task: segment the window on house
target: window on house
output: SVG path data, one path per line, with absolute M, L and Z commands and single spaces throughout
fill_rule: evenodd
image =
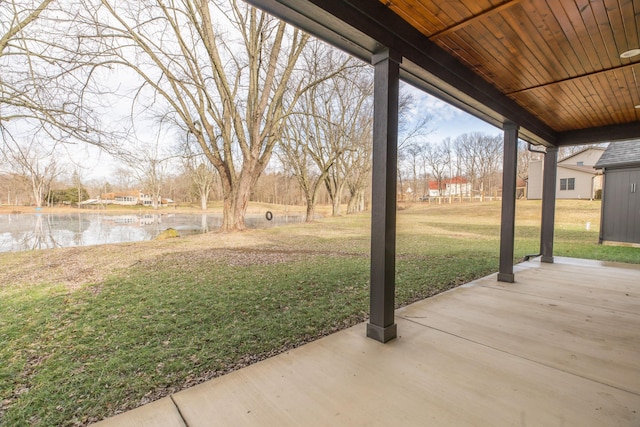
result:
M 574 190 L 575 188 L 575 178 L 564 178 L 560 179 L 560 190 L 563 191 L 570 190 Z

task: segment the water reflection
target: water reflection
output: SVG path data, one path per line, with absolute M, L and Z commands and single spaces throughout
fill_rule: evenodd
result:
M 71 214 L 46 214 L 42 213 L 28 214 L 0 214 L 0 252 L 32 250 L 74 246 L 82 246 L 150 240 L 168 228 L 173 228 L 183 235 L 203 233 L 218 229 L 223 221 L 220 215 L 202 214 L 197 215 L 181 214 L 143 214 L 113 215 L 80 212 Z M 266 228 L 303 221 L 303 217 L 298 215 L 274 215 L 273 220 L 269 221 L 262 215 L 247 215 L 245 221 L 248 228 Z

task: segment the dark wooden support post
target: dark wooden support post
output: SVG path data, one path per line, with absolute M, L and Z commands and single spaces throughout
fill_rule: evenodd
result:
M 498 281 L 513 283 L 514 281 L 513 265 L 515 233 L 515 212 L 516 190 L 518 135 L 518 125 L 509 122 L 504 125 L 503 183 L 502 194 L 501 226 L 500 245 L 500 259 L 498 277 Z
M 557 161 L 558 147 L 546 148 L 546 154 L 544 159 L 543 182 L 542 205 L 541 230 L 540 250 L 542 262 L 553 263 L 553 248 L 556 194 L 557 166 Z
M 374 117 L 373 140 L 372 193 L 371 252 L 370 287 L 370 319 L 367 325 L 367 336 L 383 343 L 395 338 L 397 334 L 397 328 L 394 317 L 395 301 L 396 200 L 397 180 L 398 97 L 399 93 L 399 67 L 400 57 L 396 57 L 388 50 L 373 55 L 372 62 L 374 69 Z

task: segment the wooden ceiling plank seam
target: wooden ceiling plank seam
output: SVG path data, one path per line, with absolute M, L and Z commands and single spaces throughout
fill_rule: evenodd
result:
M 516 86 L 521 88 L 534 86 L 548 80 L 551 76 L 547 75 L 545 79 L 540 73 L 542 68 L 535 55 L 530 50 L 531 45 L 522 41 L 510 23 L 501 15 L 497 15 L 489 18 L 485 27 L 492 31 L 487 24 L 491 21 L 504 37 L 500 46 L 494 46 L 494 52 L 491 52 L 493 57 L 502 57 L 501 53 L 506 53 L 505 50 L 500 51 L 501 46 L 509 52 L 510 57 L 504 56 L 511 62 L 516 62 L 521 78 L 516 82 Z M 521 45 L 516 45 L 517 41 L 521 41 Z
M 586 70 L 575 50 L 569 41 L 558 20 L 548 4 L 546 0 L 541 0 L 535 7 L 538 11 L 543 23 L 549 34 L 549 38 L 557 47 L 557 51 L 561 52 L 566 59 L 565 63 L 567 68 L 570 66 L 573 70 L 573 75 L 578 75 L 585 74 Z
M 586 119 L 586 121 L 579 123 L 580 127 L 592 127 L 595 125 L 601 126 L 607 123 L 604 113 L 606 112 L 607 116 L 611 118 L 612 110 L 611 100 L 606 96 L 602 96 L 602 90 L 606 90 L 596 74 L 584 79 L 577 79 L 572 82 L 576 90 L 570 91 L 575 99 L 580 99 L 582 104 L 579 107 Z M 597 85 L 603 89 L 593 92 Z M 582 95 L 581 98 L 578 98 L 576 92 Z
M 606 29 L 610 27 L 605 24 L 603 29 L 603 20 L 608 23 L 608 16 L 603 2 L 592 2 L 589 0 L 576 0 L 578 8 L 583 21 L 585 30 L 600 61 L 600 69 L 608 69 L 619 64 L 619 58 L 613 56 L 609 46 L 616 44 L 612 32 Z
M 518 4 L 521 0 L 508 0 L 498 5 L 486 10 L 480 14 L 470 17 L 465 20 L 460 22 L 453 26 L 447 28 L 430 36 L 431 39 L 437 39 L 441 37 L 444 37 L 465 27 L 472 24 L 476 21 L 483 19 L 493 14 L 498 13 L 514 5 Z
M 449 37 L 440 39 L 435 42 L 438 46 L 451 51 L 456 58 L 480 75 L 484 76 L 489 80 L 495 80 L 496 74 L 490 74 L 488 69 L 484 69 L 479 65 L 489 57 L 493 58 L 495 56 L 485 48 L 495 40 L 485 38 L 478 40 L 476 35 L 471 34 L 463 30 L 456 34 L 452 33 Z M 504 73 L 510 72 L 510 68 L 504 66 Z M 496 58 L 498 63 L 503 58 Z
M 588 118 L 583 110 L 579 108 L 581 103 L 573 94 L 571 90 L 566 90 L 566 86 L 557 86 L 553 92 L 553 97 L 556 101 L 556 103 L 563 107 L 562 112 L 559 108 L 553 112 L 554 116 L 557 116 L 557 123 L 556 130 L 561 131 L 567 129 L 567 123 L 571 122 L 575 124 L 575 126 L 581 126 L 586 122 Z
M 626 112 L 628 112 L 630 107 L 629 104 L 630 100 L 623 95 L 621 96 L 614 96 L 614 92 L 605 92 L 606 94 L 610 94 L 607 98 L 610 109 L 609 111 L 612 118 L 612 122 L 620 124 L 626 122 L 627 116 Z M 621 77 L 620 72 L 613 71 L 613 79 L 606 79 L 605 83 L 612 89 L 624 87 L 626 82 L 622 75 Z
M 604 0 L 606 6 L 616 42 L 617 51 L 618 55 L 632 48 L 640 48 L 638 44 L 638 33 L 637 28 L 634 23 L 635 14 L 631 0 Z M 635 29 L 635 33 L 630 33 Z M 635 42 L 635 46 L 631 44 Z
M 613 94 L 617 92 L 610 93 L 610 97 L 616 108 L 616 116 L 619 123 L 624 123 L 630 120 L 635 116 L 632 112 L 633 108 L 633 99 L 631 95 L 632 87 L 628 86 L 632 79 L 631 78 L 631 72 L 632 68 L 624 68 L 626 69 L 614 70 L 613 73 L 613 79 L 609 79 L 609 83 L 614 90 L 617 89 L 618 96 Z M 630 78 L 626 78 L 628 74 Z
M 631 74 L 632 82 L 633 86 L 630 87 L 635 88 L 635 90 L 632 89 L 631 93 L 632 97 L 632 106 L 640 106 L 640 65 L 636 65 L 635 67 L 632 67 L 630 74 Z M 640 108 L 634 108 L 636 112 L 636 117 L 640 120 Z
M 468 9 L 459 2 L 452 2 L 448 0 L 432 0 L 431 2 L 436 5 L 440 13 L 447 17 L 451 20 L 452 24 L 447 26 L 455 25 L 458 22 L 460 22 L 466 19 L 471 15 Z
M 474 26 L 467 27 L 455 33 L 455 37 L 461 37 L 469 47 L 463 51 L 464 56 L 474 55 L 478 60 L 481 65 L 479 69 L 483 74 L 490 76 L 490 80 L 499 90 L 504 91 L 515 84 L 514 74 L 514 69 L 528 74 L 530 70 L 528 64 L 522 64 L 518 56 L 513 59 L 506 55 L 496 55 L 496 50 L 503 50 L 515 49 L 511 45 L 507 35 L 503 34 L 501 29 L 490 19 L 483 22 L 477 21 Z M 487 37 L 486 34 L 491 34 L 496 37 Z M 530 74 L 527 78 L 534 78 Z M 483 63 L 487 65 L 482 66 Z
M 557 130 L 562 131 L 585 126 L 590 123 L 590 116 L 582 108 L 582 100 L 575 95 L 575 91 L 567 90 L 567 86 L 559 86 L 559 91 L 562 95 L 556 98 L 559 100 L 557 102 L 563 105 L 564 115 L 560 116 L 557 112 L 559 118 L 558 123 Z M 568 126 L 567 123 L 572 123 L 572 126 Z
M 538 64 L 531 63 L 541 76 L 537 80 L 541 82 L 567 77 L 566 71 L 559 66 L 560 62 L 545 41 L 540 35 L 534 23 L 532 23 L 524 9 L 518 7 L 512 9 L 508 12 L 501 15 L 510 26 L 516 35 L 521 39 L 533 58 Z
M 480 65 L 481 60 L 483 57 L 478 55 L 472 47 L 466 42 L 465 38 L 457 35 L 446 39 L 442 39 L 437 42 L 438 46 L 451 52 L 460 62 L 464 64 L 473 71 L 484 78 L 488 81 L 492 80 L 492 76 L 485 74 L 485 70 Z M 461 51 L 468 51 L 472 52 L 466 56 L 462 56 L 458 53 Z
M 425 2 L 416 0 L 410 1 L 404 1 L 400 2 L 387 0 L 379 0 L 384 4 L 396 12 L 399 11 L 403 11 L 402 16 L 411 16 L 412 20 L 421 22 L 417 28 L 427 37 L 440 29 L 445 28 L 448 24 L 443 21 L 441 15 L 437 16 L 424 6 Z M 405 10 L 406 7 L 410 10 Z
M 609 79 L 603 77 L 603 73 L 596 73 L 587 77 L 566 82 L 564 91 L 570 93 L 574 99 L 579 99 L 581 105 L 577 106 L 586 119 L 576 124 L 581 127 L 587 127 L 602 126 L 607 124 L 606 117 L 611 118 L 614 110 L 610 98 L 606 96 L 609 90 L 606 86 Z M 567 88 L 573 84 L 573 91 Z M 579 93 L 582 97 L 577 97 Z M 600 90 L 596 89 L 599 86 Z M 577 127 L 573 126 L 574 130 Z
M 638 39 L 636 43 L 637 43 L 635 47 L 640 49 L 640 0 L 634 0 L 633 2 L 633 6 L 635 18 L 635 31 L 637 35 Z
M 640 108 L 635 108 L 636 105 L 640 105 L 640 98 L 639 83 L 634 69 L 632 68 L 629 72 L 625 74 L 626 81 L 630 88 L 629 95 L 629 103 L 628 107 L 630 112 L 631 121 L 636 120 L 640 120 Z M 637 66 L 638 70 L 640 70 L 640 65 Z
M 419 14 L 424 17 L 434 24 L 434 26 L 440 30 L 448 27 L 455 24 L 455 22 L 451 20 L 451 18 L 447 16 L 443 16 L 442 11 L 438 9 L 436 5 L 431 2 L 426 2 L 417 0 L 414 1 L 416 9 L 420 9 L 424 11 Z M 444 21 L 443 18 L 447 18 L 448 23 Z
M 604 2 L 595 2 L 590 4 L 594 17 L 596 23 L 611 65 L 608 67 L 613 67 L 622 63 L 620 56 L 619 58 L 620 53 L 615 48 L 616 43 Z
M 497 76 L 494 71 L 481 65 L 491 55 L 487 48 L 491 41 L 484 38 L 477 39 L 474 34 L 469 34 L 466 29 L 453 34 L 445 39 L 440 39 L 437 45 L 450 45 L 455 44 L 457 47 L 455 51 L 456 56 L 464 63 L 469 64 L 475 72 L 486 77 L 488 81 L 495 81 Z M 511 71 L 509 62 L 502 58 L 496 58 L 492 67 L 502 67 L 503 71 L 500 74 L 510 73 Z M 500 86 L 494 84 L 496 87 L 500 88 Z
M 632 85 L 633 83 L 633 75 L 631 70 L 620 72 L 620 80 L 628 89 L 628 90 L 624 97 L 619 101 L 623 103 L 621 107 L 624 114 L 624 122 L 632 121 L 635 117 L 635 111 L 632 92 L 634 88 Z
M 636 112 L 634 100 L 633 92 L 638 93 L 638 87 L 635 86 L 633 68 L 620 70 L 616 75 L 616 79 L 619 83 L 619 85 L 624 85 L 628 90 L 620 97 L 616 99 L 620 105 L 620 110 L 624 116 L 623 118 L 623 122 L 633 121 L 636 116 Z M 638 65 L 639 69 L 640 65 Z
M 584 116 L 581 111 L 576 108 L 576 99 L 572 95 L 571 91 L 567 91 L 562 87 L 557 87 L 554 94 L 547 89 L 547 92 L 550 103 L 554 106 L 546 112 L 549 120 L 555 123 L 554 129 L 557 131 L 565 130 L 565 123 L 569 122 L 576 123 L 584 123 Z
M 590 71 L 599 70 L 607 68 L 603 66 L 601 58 L 602 53 L 597 51 L 594 43 L 593 36 L 589 31 L 583 18 L 582 12 L 578 8 L 575 2 L 560 2 L 567 15 L 574 29 L 575 33 L 574 43 L 579 43 L 582 45 L 591 65 Z
M 535 97 L 529 94 L 518 94 L 515 96 L 511 97 L 512 99 L 528 111 L 534 110 L 538 112 L 539 117 L 555 130 L 558 126 L 557 120 L 557 116 L 548 112 L 556 108 L 553 99 L 550 103 L 546 97 Z
M 582 102 L 573 95 L 571 90 L 567 90 L 565 86 L 557 86 L 552 88 L 548 87 L 543 87 L 531 92 L 517 94 L 513 97 L 521 100 L 533 100 L 531 102 L 539 102 L 545 108 L 537 107 L 538 111 L 542 111 L 541 114 L 546 122 L 551 123 L 556 131 L 563 131 L 573 129 L 565 124 L 569 122 L 582 126 L 590 126 L 589 117 L 579 106 Z M 571 85 L 575 87 L 574 82 L 567 82 Z
M 546 16 L 551 13 L 543 0 L 539 2 L 521 3 L 521 7 L 525 16 L 529 22 L 526 31 L 534 35 L 535 38 L 541 40 L 538 42 L 541 46 L 545 46 L 544 50 L 553 54 L 556 61 L 556 66 L 558 73 L 564 76 L 569 76 L 578 74 L 572 62 L 563 60 L 566 55 L 566 46 L 561 46 L 560 42 L 567 39 L 561 37 L 559 41 L 553 34 L 552 30 L 548 26 Z M 569 49 L 570 54 L 574 52 Z
M 464 0 L 461 2 L 468 11 L 472 16 L 477 16 L 483 14 L 487 10 L 494 6 L 488 1 L 486 0 Z M 504 0 L 507 1 L 517 1 L 515 0 Z
M 479 65 L 475 67 L 477 73 L 487 76 L 489 81 L 493 81 L 494 86 L 503 92 L 509 87 L 514 86 L 514 68 L 525 73 L 529 73 L 529 67 L 520 63 L 519 58 L 515 60 L 510 60 L 507 56 L 495 55 L 495 49 L 505 49 L 505 46 L 501 43 L 499 39 L 492 37 L 488 38 L 484 36 L 485 32 L 476 30 L 473 34 L 469 33 L 470 29 L 469 26 L 446 39 L 455 38 L 461 40 L 467 47 L 462 46 L 461 51 L 465 54 L 460 58 L 468 63 L 471 56 Z M 500 31 L 497 27 L 486 27 L 486 23 L 478 24 L 494 34 Z M 509 79 L 505 78 L 499 79 L 499 76 L 509 76 Z M 483 66 L 482 63 L 489 64 L 488 66 Z M 438 41 L 444 42 L 445 38 Z
M 566 38 L 573 47 L 577 57 L 578 58 L 586 73 L 592 72 L 595 68 L 592 60 L 582 44 L 583 43 L 571 43 L 571 40 L 578 40 L 579 38 L 578 33 L 575 28 L 573 22 L 564 8 L 561 3 L 555 0 L 547 0 L 547 2 L 553 15 L 556 19 Z M 596 63 L 598 62 L 596 57 Z
M 601 102 L 609 116 L 610 120 L 605 122 L 621 124 L 624 121 L 620 116 L 620 96 L 613 96 L 613 94 L 617 92 L 610 92 L 613 88 L 618 86 L 619 84 L 614 72 L 611 72 L 612 76 L 608 78 L 604 78 L 603 76 L 597 76 L 595 77 L 603 87 L 603 91 L 601 96 L 602 100 Z M 611 94 L 611 96 L 607 96 L 607 94 Z

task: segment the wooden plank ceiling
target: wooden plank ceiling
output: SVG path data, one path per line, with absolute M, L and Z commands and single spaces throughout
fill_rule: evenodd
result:
M 640 55 L 622 59 L 621 54 L 632 49 L 640 49 L 640 0 L 464 0 L 460 1 L 440 0 L 380 0 L 383 4 L 432 41 L 555 131 L 561 132 L 640 122 Z

